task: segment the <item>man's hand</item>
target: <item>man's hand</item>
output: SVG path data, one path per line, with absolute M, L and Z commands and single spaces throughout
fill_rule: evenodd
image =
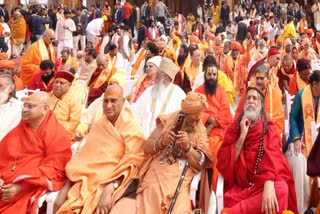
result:
M 19 184 L 10 184 L 2 186 L 1 190 L 2 194 L 2 199 L 3 201 L 7 201 L 9 200 L 16 195 L 21 191 L 21 185 Z
M 0 179 L 0 188 L 1 190 L 4 184 L 4 180 Z
M 261 212 L 268 214 L 275 214 L 280 211 L 279 210 L 278 200 L 277 199 L 274 186 L 274 182 L 272 181 L 266 181 L 264 184 L 264 189 L 262 199 L 262 207 Z
M 113 183 L 109 183 L 104 189 L 100 197 L 98 204 L 96 208 L 96 214 L 108 214 L 110 212 L 112 204 L 112 195 L 115 189 L 114 188 Z
M 178 134 L 177 136 L 176 134 L 176 140 L 177 140 L 176 142 L 180 145 L 183 150 L 186 150 L 189 146 L 190 144 L 187 132 L 183 131 L 179 131 Z
M 172 144 L 176 138 L 176 136 L 174 132 L 172 131 L 170 131 L 167 135 L 165 139 L 163 139 L 162 144 L 163 147 L 167 147 L 167 145 Z
M 244 137 L 245 138 L 246 138 L 250 124 L 251 123 L 250 120 L 244 117 L 243 117 L 240 123 L 240 135 Z
M 295 141 L 294 142 L 294 154 L 297 155 L 301 153 L 301 148 L 305 146 L 302 142 L 301 140 L 297 140 Z

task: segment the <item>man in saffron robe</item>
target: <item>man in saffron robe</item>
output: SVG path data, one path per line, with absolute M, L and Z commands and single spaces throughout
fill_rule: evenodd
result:
M 122 195 L 127 185 L 135 178 L 137 178 L 140 168 L 144 159 L 143 148 L 145 141 L 142 131 L 134 117 L 132 111 L 124 104 L 123 91 L 119 85 L 113 85 L 108 87 L 104 95 L 103 106 L 104 116 L 98 121 L 93 126 L 87 137 L 87 142 L 77 155 L 66 165 L 66 173 L 69 180 L 60 192 L 55 202 L 55 209 L 60 208 L 57 213 L 109 213 L 117 205 L 117 201 Z
M 31 80 L 34 73 L 38 71 L 40 63 L 44 60 L 50 60 L 54 62 L 55 60 L 55 54 L 54 49 L 51 42 L 55 40 L 55 34 L 53 30 L 49 29 L 44 32 L 44 33 L 41 39 L 31 45 L 27 50 L 24 56 L 22 57 L 21 62 L 21 71 L 20 76 L 25 86 L 29 86 L 28 85 Z
M 309 84 L 303 89 L 298 92 L 295 96 L 293 104 L 291 109 L 289 121 L 290 127 L 290 136 L 287 142 L 289 143 L 289 148 L 286 154 L 290 165 L 292 169 L 295 181 L 297 197 L 298 201 L 299 212 L 302 212 L 306 210 L 308 205 L 308 200 L 310 192 L 309 178 L 306 174 L 306 159 L 309 155 L 313 144 L 311 135 L 312 131 L 311 122 L 320 123 L 319 111 L 320 109 L 319 105 L 320 87 L 320 71 L 318 69 L 312 73 L 309 80 Z M 292 154 L 289 153 L 292 146 L 293 148 Z
M 285 54 L 282 60 L 281 66 L 278 71 L 277 76 L 279 80 L 278 84 L 281 91 L 283 92 L 286 91 L 284 90 L 289 91 L 289 87 L 290 77 L 292 77 L 296 71 L 296 64 L 290 54 Z
M 9 23 L 8 23 L 11 28 L 11 33 L 12 53 L 12 57 L 14 58 L 20 55 L 22 51 L 23 47 L 23 43 L 25 42 L 26 36 L 26 22 L 24 18 L 19 11 L 15 11 L 12 19 L 10 19 Z
M 186 65 L 185 70 L 188 77 L 190 81 L 192 87 L 196 78 L 198 74 L 202 72 L 202 71 L 201 52 L 199 48 L 191 48 L 189 49 L 190 55 L 190 64 L 188 65 Z
M 284 130 L 285 121 L 285 117 L 282 102 L 282 94 L 279 89 L 272 86 L 269 81 L 269 65 L 265 62 L 255 68 L 254 80 L 252 86 L 259 88 L 264 95 L 265 110 L 268 117 L 274 124 L 280 139 L 280 137 Z M 235 118 L 238 118 L 242 111 L 245 101 L 245 94 L 243 94 L 240 99 L 235 115 Z
M 231 55 L 227 56 L 225 62 L 224 66 L 225 72 L 230 79 L 233 84 L 233 96 L 238 99 L 239 96 L 241 95 L 245 88 L 246 84 L 247 66 L 247 62 L 246 57 L 243 53 L 243 48 L 239 42 L 233 41 L 231 44 Z
M 139 178 L 140 183 L 136 192 L 137 209 L 137 213 L 143 214 L 154 213 L 167 213 L 183 169 L 187 160 L 189 164 L 176 200 L 175 206 L 173 208 L 172 213 L 191 213 L 190 192 L 190 186 L 193 176 L 203 169 L 212 159 L 208 146 L 206 130 L 201 121 L 202 114 L 207 106 L 206 99 L 204 95 L 193 92 L 189 92 L 187 96 L 181 103 L 181 113 L 185 114 L 185 119 L 181 129 L 177 134 L 172 131 L 174 125 L 180 112 L 175 112 L 168 115 L 162 115 L 157 118 L 157 127 L 155 128 L 145 144 L 144 150 L 148 157 L 141 170 Z M 164 162 L 160 163 L 167 146 L 172 145 L 176 138 L 176 149 L 179 153 L 176 162 L 169 164 L 170 160 L 173 159 L 172 155 L 165 157 Z
M 70 55 L 71 51 L 69 48 L 64 48 L 61 52 L 60 58 L 56 60 L 55 65 L 55 70 L 60 70 L 60 68 L 61 66 L 68 65 L 74 68 L 76 72 L 77 70 L 78 72 L 79 66 L 75 58 Z
M 294 213 L 297 213 L 297 203 L 295 195 L 294 180 L 293 182 L 292 173 L 286 160 L 280 149 L 280 143 L 273 123 L 268 120 L 264 107 L 264 97 L 258 88 L 252 87 L 247 87 L 245 107 L 238 120 L 235 120 L 231 126 L 226 130 L 224 141 L 218 153 L 218 161 L 217 168 L 224 178 L 225 189 L 224 200 L 224 208 L 221 213 L 230 213 L 234 214 L 247 213 L 281 213 L 285 210 L 290 210 Z
M 294 95 L 299 91 L 303 89 L 308 85 L 311 74 L 312 74 L 311 61 L 307 59 L 301 58 L 302 59 L 298 59 L 297 66 L 297 71 L 295 71 L 293 75 L 290 76 L 289 87 L 289 91 L 288 91 L 290 95 Z
M 216 185 L 219 173 L 216 167 L 216 163 L 217 153 L 223 141 L 225 131 L 232 121 L 232 116 L 230 110 L 230 106 L 227 94 L 224 88 L 218 84 L 218 69 L 216 64 L 214 64 L 213 56 L 208 56 L 204 61 L 203 65 L 204 71 L 204 84 L 197 88 L 195 91 L 206 96 L 208 105 L 203 115 L 202 120 L 206 127 L 209 139 L 209 147 L 212 155 L 214 159 L 213 166 L 213 170 L 212 188 L 214 192 L 216 189 Z
M 0 162 L 0 169 L 1 173 L 0 180 L 1 191 L 0 196 L 2 200 L 0 200 L 0 212 L 4 214 L 19 213 L 37 213 L 38 205 L 38 200 L 41 195 L 49 191 L 56 191 L 62 188 L 66 180 L 64 169 L 71 156 L 70 142 L 68 138 L 65 129 L 59 124 L 52 111 L 49 110 L 49 96 L 44 92 L 39 92 L 28 97 L 24 102 L 21 122 L 0 141 L 0 149 L 1 153 Z
M 191 91 L 191 84 L 186 72 L 185 67 L 186 65 L 190 64 L 189 49 L 187 45 L 183 44 L 182 44 L 179 49 L 179 53 L 177 58 L 177 62 L 179 67 L 179 71 L 176 75 L 173 83 L 181 87 L 181 88 L 185 93 L 189 93 L 187 92 Z

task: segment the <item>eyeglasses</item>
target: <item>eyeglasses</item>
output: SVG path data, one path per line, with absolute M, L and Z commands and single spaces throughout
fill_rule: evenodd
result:
M 50 38 L 50 41 L 55 41 L 57 39 L 55 38 Z

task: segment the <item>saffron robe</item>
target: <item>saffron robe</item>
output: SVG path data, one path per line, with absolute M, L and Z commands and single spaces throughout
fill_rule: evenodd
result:
M 1 153 L 0 160 L 0 169 L 1 177 L 5 182 L 5 184 L 15 183 L 21 185 L 21 191 L 7 202 L 0 200 L 0 213 L 4 214 L 21 213 L 36 213 L 38 206 L 37 202 L 41 195 L 49 191 L 56 191 L 62 188 L 65 182 L 66 178 L 64 171 L 65 166 L 71 157 L 71 144 L 67 136 L 67 133 L 54 116 L 53 112 L 49 111 L 38 130 L 33 130 L 23 121 L 16 127 L 6 135 L 0 143 L 0 149 Z M 16 169 L 13 171 L 14 165 Z

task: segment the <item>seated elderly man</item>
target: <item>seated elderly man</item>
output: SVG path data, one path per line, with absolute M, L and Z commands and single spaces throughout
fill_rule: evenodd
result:
M 221 212 L 226 214 L 259 213 L 281 213 L 285 210 L 290 210 L 294 213 L 298 213 L 296 200 L 294 183 L 292 173 L 284 154 L 281 152 L 279 139 L 274 124 L 268 119 L 266 114 L 263 93 L 257 87 L 248 87 L 246 91 L 246 99 L 242 112 L 237 120 L 236 119 L 226 131 L 224 140 L 218 152 L 217 167 L 219 171 L 223 176 L 225 185 L 224 204 L 225 209 Z
M 66 173 L 69 180 L 59 194 L 55 202 L 55 210 L 61 207 L 56 213 L 108 213 L 115 206 L 117 206 L 117 202 L 122 196 L 126 186 L 137 176 L 144 159 L 143 148 L 145 141 L 143 133 L 135 119 L 133 114 L 126 104 L 123 95 L 123 90 L 120 86 L 115 84 L 108 87 L 104 95 L 103 106 L 104 116 L 99 119 L 93 126 L 87 137 L 87 142 L 77 155 L 66 165 Z
M 27 97 L 24 103 L 21 122 L 0 141 L 0 185 L 1 189 L 0 196 L 0 213 L 4 214 L 21 213 L 37 213 L 38 204 L 37 202 L 41 195 L 49 191 L 56 191 L 63 187 L 66 180 L 64 169 L 71 156 L 70 143 L 65 130 L 59 123 L 53 113 L 49 108 L 50 97 L 44 92 L 40 92 Z
M 1 120 L 0 127 L 0 142 L 6 134 L 11 130 L 18 125 L 21 119 L 22 102 L 16 99 L 15 96 L 15 86 L 13 78 L 11 74 L 0 74 L 0 116 Z
M 211 161 L 211 155 L 209 148 L 206 130 L 201 121 L 202 115 L 208 104 L 205 96 L 194 92 L 189 92 L 187 96 L 181 103 L 181 110 L 167 115 L 160 115 L 157 119 L 157 126 L 151 134 L 146 143 L 144 149 L 145 154 L 149 156 L 142 168 L 140 174 L 140 183 L 137 190 L 136 203 L 137 213 L 143 214 L 154 213 L 167 213 L 170 206 L 173 206 L 172 213 L 191 213 L 190 192 L 190 186 L 193 176 L 204 168 L 206 164 Z M 177 125 L 177 120 L 182 113 L 185 117 L 181 129 L 175 133 L 172 129 Z M 180 179 L 184 179 L 174 205 L 171 205 L 173 202 L 173 196 L 176 190 L 177 185 Z M 176 153 L 176 159 L 171 155 Z M 135 213 L 133 208 L 130 213 Z
M 136 102 L 132 104 L 132 108 L 137 117 L 141 127 L 143 128 L 146 137 L 148 137 L 153 129 L 157 126 L 155 120 L 160 114 L 169 114 L 176 111 L 180 110 L 180 103 L 186 96 L 183 90 L 178 86 L 173 83 L 175 76 L 179 69 L 169 58 L 163 57 L 160 64 L 156 75 L 154 84 L 143 92 L 140 97 Z
M 50 108 L 55 114 L 58 120 L 68 132 L 70 137 L 73 136 L 75 129 L 79 122 L 81 117 L 81 109 L 82 99 L 84 96 L 83 91 L 79 90 L 79 85 L 72 86 L 74 78 L 73 74 L 67 71 L 60 71 L 56 73 L 55 79 L 53 85 L 53 89 L 50 94 L 51 98 Z

